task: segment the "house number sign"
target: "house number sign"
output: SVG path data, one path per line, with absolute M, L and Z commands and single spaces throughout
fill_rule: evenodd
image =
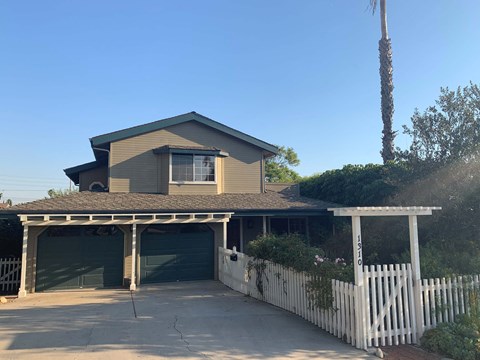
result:
M 358 266 L 362 266 L 363 262 L 362 255 L 362 242 L 361 237 L 362 236 L 358 235 L 357 240 L 357 255 L 358 261 L 357 259 Z

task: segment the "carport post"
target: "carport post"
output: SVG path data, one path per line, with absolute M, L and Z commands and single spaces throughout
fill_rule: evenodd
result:
M 20 287 L 19 289 L 18 296 L 19 298 L 24 297 L 26 297 L 26 281 L 27 259 L 27 255 L 28 233 L 28 225 L 24 225 L 23 234 L 22 256 L 21 269 Z
M 227 222 L 224 221 L 223 224 L 223 248 L 226 249 L 227 249 Z
M 132 253 L 131 270 L 131 274 L 130 291 L 135 291 L 136 289 L 136 246 L 137 228 L 137 224 L 134 223 L 132 226 Z

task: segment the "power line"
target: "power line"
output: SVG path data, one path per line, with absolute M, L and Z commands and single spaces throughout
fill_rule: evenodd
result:
M 24 191 L 31 192 L 38 192 L 42 191 L 42 192 L 50 190 L 51 188 L 49 189 L 45 188 L 43 189 L 0 189 L 1 192 L 7 192 L 5 191 L 14 192 L 20 192 Z
M 15 176 L 2 174 L 1 173 L 0 178 L 5 177 L 3 178 L 20 179 L 30 179 L 47 180 L 57 180 L 61 179 L 59 177 L 53 178 L 42 177 L 22 176 Z
M 68 181 L 69 179 L 65 177 L 65 178 L 45 179 L 45 178 L 25 177 L 20 177 L 16 178 L 10 177 L 4 177 L 0 175 L 0 180 L 5 181 L 36 181 L 49 182 L 64 181 Z

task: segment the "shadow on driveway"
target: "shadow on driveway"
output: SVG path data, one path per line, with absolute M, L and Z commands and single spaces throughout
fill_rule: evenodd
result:
M 145 358 L 194 359 L 365 359 L 373 358 L 363 351 L 357 350 L 295 315 L 235 292 L 218 282 L 202 281 L 143 286 L 132 296 L 127 290 L 105 290 L 33 294 L 24 299 L 0 306 L 0 359 L 130 359 Z

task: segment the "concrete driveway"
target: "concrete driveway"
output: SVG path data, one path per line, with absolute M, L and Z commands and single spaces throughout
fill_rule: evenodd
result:
M 367 353 L 355 349 L 295 315 L 235 292 L 217 281 L 177 283 L 142 287 L 132 296 L 127 290 L 109 290 L 62 292 L 34 294 L 7 304 L 0 304 L 0 359 L 113 359 L 270 359 L 373 359 Z

